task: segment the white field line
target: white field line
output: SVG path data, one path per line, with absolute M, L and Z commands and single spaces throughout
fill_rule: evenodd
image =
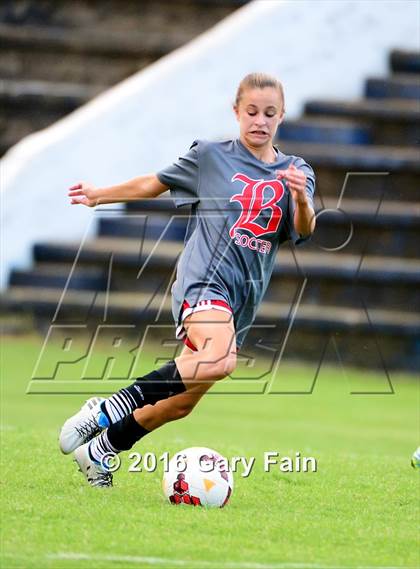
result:
M 63 552 L 47 555 L 47 559 L 64 560 L 102 562 L 116 562 L 131 564 L 155 566 L 160 566 L 168 568 L 177 567 L 187 567 L 190 569 L 416 569 L 415 567 L 399 566 L 341 566 L 335 565 L 331 566 L 308 563 L 276 563 L 270 564 L 255 562 L 233 562 L 188 560 L 153 557 L 114 555 L 105 555 Z

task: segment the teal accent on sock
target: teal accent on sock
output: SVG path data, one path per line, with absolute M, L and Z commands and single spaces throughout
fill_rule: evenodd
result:
M 110 422 L 108 418 L 102 410 L 98 417 L 97 421 L 99 426 L 104 429 L 109 427 L 110 426 Z

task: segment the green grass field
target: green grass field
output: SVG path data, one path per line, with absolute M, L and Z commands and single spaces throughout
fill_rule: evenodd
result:
M 234 492 L 229 506 L 221 510 L 171 506 L 165 502 L 161 489 L 162 465 L 155 473 L 129 473 L 126 454 L 112 490 L 96 490 L 88 487 L 69 456 L 60 455 L 56 440 L 61 423 L 82 404 L 84 396 L 25 394 L 43 339 L 3 339 L 1 380 L 2 390 L 2 525 L 1 568 L 69 568 L 142 567 L 208 569 L 311 569 L 325 567 L 417 567 L 420 562 L 418 543 L 419 499 L 419 473 L 410 468 L 410 457 L 419 442 L 419 392 L 413 377 L 391 374 L 395 395 L 351 395 L 352 386 L 383 384 L 383 377 L 358 371 L 344 374 L 331 368 L 322 371 L 312 395 L 235 395 L 219 389 L 219 393 L 207 396 L 189 418 L 166 426 L 144 439 L 135 450 L 160 454 L 196 445 L 213 447 L 228 457 L 239 455 L 256 457 L 256 465 L 248 479 L 236 474 Z M 274 468 L 269 474 L 262 471 L 263 452 L 275 450 L 283 456 L 299 453 L 318 459 L 317 473 L 282 473 Z M 312 368 L 284 366 L 279 370 L 291 385 L 310 379 Z M 141 363 L 144 372 L 153 368 L 152 356 Z M 67 375 L 77 377 L 80 368 L 68 366 Z

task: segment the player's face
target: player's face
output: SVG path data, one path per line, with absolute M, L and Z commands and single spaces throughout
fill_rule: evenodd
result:
M 270 146 L 275 135 L 278 127 L 283 118 L 283 102 L 280 94 L 277 89 L 271 87 L 267 87 L 262 89 L 258 88 L 252 89 L 246 89 L 243 93 L 238 106 L 234 107 L 235 113 L 240 126 L 240 139 L 247 145 L 253 148 L 262 148 L 265 146 Z

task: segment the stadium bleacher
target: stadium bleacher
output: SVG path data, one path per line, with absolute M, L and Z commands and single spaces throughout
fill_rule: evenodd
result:
M 278 328 L 275 334 L 269 333 L 262 343 L 277 347 L 288 330 L 297 296 L 301 295 L 284 357 L 317 360 L 324 351 L 327 360 L 336 361 L 337 354 L 326 346 L 332 337 L 344 363 L 373 367 L 384 364 L 389 369 L 415 370 L 420 363 L 420 319 L 417 314 L 419 306 L 420 262 L 419 258 L 420 212 L 419 197 L 420 165 L 418 144 L 420 139 L 420 53 L 395 51 L 389 55 L 389 77 L 366 78 L 365 98 L 357 101 L 316 100 L 307 102 L 303 116 L 279 127 L 278 146 L 284 153 L 303 156 L 314 168 L 317 175 L 317 230 L 310 244 L 296 250 L 287 244 L 281 247 L 271 283 L 256 321 L 258 325 L 270 324 L 276 314 Z M 135 324 L 137 332 L 156 322 L 171 325 L 170 296 L 166 295 L 173 279 L 175 262 L 181 250 L 189 211 L 176 210 L 171 200 L 164 196 L 157 200 L 128 203 L 122 212 L 98 211 L 97 236 L 83 244 L 35 243 L 33 251 L 34 264 L 30 270 L 12 270 L 9 287 L 3 297 L 3 312 L 32 314 L 35 325 L 46 327 L 54 316 L 57 324 L 85 322 L 93 326 L 103 320 L 105 310 L 107 323 Z M 143 62 L 134 47 L 121 75 L 109 73 L 108 85 L 157 57 L 158 53 Z M 88 91 L 106 87 L 94 79 L 92 83 L 84 82 L 78 94 L 63 96 L 68 105 L 76 106 L 89 98 Z M 206 6 L 214 6 L 214 21 L 239 5 L 239 1 L 208 2 Z M 11 23 L 0 25 L 0 38 L 8 37 L 9 46 L 24 45 L 24 40 L 10 33 Z M 38 95 L 29 91 L 20 99 L 23 106 Z M 56 106 L 47 96 L 45 107 L 50 116 Z M 138 271 L 153 249 L 153 253 L 139 280 Z M 83 54 L 83 38 L 77 38 L 78 56 Z M 48 32 L 40 44 L 48 46 L 53 34 Z M 11 78 L 3 90 L 11 92 L 16 86 Z M 176 39 L 170 38 L 166 51 L 178 45 Z M 258 337 L 251 333 L 246 351 Z M 57 75 L 52 77 L 58 85 L 65 79 Z M 180 1 L 180 5 L 191 9 L 192 3 Z M 98 40 L 95 57 L 102 51 Z M 53 95 L 59 101 L 59 88 Z M 76 257 L 77 267 L 71 272 Z M 60 40 L 65 45 L 65 33 Z
M 4 0 L 0 5 L 0 42 L 2 46 L 0 54 L 0 155 L 26 135 L 46 127 L 85 103 L 104 90 L 128 77 L 175 49 L 186 43 L 244 4 L 247 0 L 144 0 L 140 2 L 133 0 L 111 0 L 104 3 L 98 0 L 70 2 L 63 0 L 53 2 L 32 0 Z

